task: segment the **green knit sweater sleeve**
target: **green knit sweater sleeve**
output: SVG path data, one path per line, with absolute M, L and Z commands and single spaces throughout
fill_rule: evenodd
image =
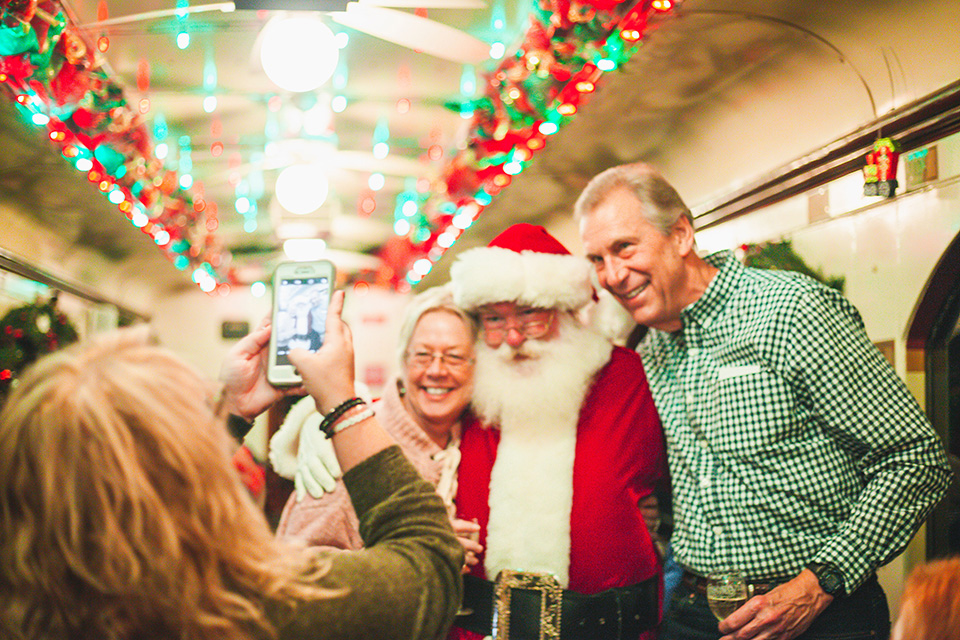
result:
M 360 531 L 367 548 L 355 552 L 330 551 L 331 568 L 321 581 L 322 586 L 349 589 L 345 596 L 302 604 L 293 623 L 282 629 L 281 638 L 318 638 L 324 640 L 430 640 L 444 638 L 462 598 L 461 568 L 463 561 L 463 550 L 453 533 L 443 504 L 432 486 L 421 478 L 396 445 L 371 457 L 346 473 L 344 479 L 360 521 Z

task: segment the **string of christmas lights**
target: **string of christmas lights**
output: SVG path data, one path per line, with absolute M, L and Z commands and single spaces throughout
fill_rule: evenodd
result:
M 528 28 L 517 48 L 486 76 L 481 97 L 456 106 L 461 113 L 473 115 L 467 145 L 444 165 L 440 178 L 417 192 L 406 190 L 397 206 L 400 233 L 378 252 L 391 274 L 386 280 L 402 292 L 420 281 L 501 190 L 528 165 L 535 153 L 572 118 L 606 72 L 613 71 L 629 59 L 646 31 L 651 14 L 672 12 L 676 0 L 534 0 Z M 35 126 L 44 127 L 64 158 L 80 171 L 136 226 L 149 236 L 179 269 L 192 269 L 195 282 L 205 291 L 214 291 L 222 280 L 222 247 L 215 233 L 218 227 L 216 204 L 204 201 L 201 184 L 192 188 L 155 156 L 154 143 L 143 120 L 150 103 L 131 108 L 119 87 L 104 67 L 103 53 L 110 47 L 108 37 L 100 36 L 92 48 L 78 32 L 75 21 L 53 0 L 0 0 L 0 88 Z M 147 62 L 138 69 L 138 85 L 150 82 Z
M 402 246 L 388 245 L 380 256 L 397 271 L 393 283 L 400 290 L 408 290 L 430 272 L 433 266 L 481 214 L 485 206 L 523 170 L 554 134 L 575 116 L 582 102 L 593 93 L 603 74 L 617 69 L 637 50 L 653 14 L 673 12 L 676 0 L 536 0 L 529 20 L 530 25 L 517 49 L 487 75 L 483 96 L 459 108 L 474 112 L 467 146 L 447 163 L 424 208 L 427 212 L 425 224 L 411 224 Z
M 64 159 L 82 173 L 135 226 L 148 235 L 179 270 L 192 269 L 193 280 L 205 291 L 213 291 L 222 278 L 218 270 L 222 262 L 220 243 L 216 235 L 216 209 L 182 185 L 183 177 L 165 167 L 156 156 L 143 116 L 144 104 L 135 109 L 127 103 L 120 85 L 107 72 L 102 54 L 110 47 L 107 36 L 99 36 L 93 48 L 78 31 L 76 23 L 59 4 L 51 0 L 0 0 L 0 91 L 16 104 L 28 122 L 44 129 Z

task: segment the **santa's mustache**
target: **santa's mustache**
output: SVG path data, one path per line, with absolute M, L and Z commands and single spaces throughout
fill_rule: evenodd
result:
M 497 348 L 486 347 L 486 350 L 496 359 L 507 364 L 520 360 L 535 360 L 540 359 L 545 352 L 549 349 L 549 345 L 543 341 L 534 339 L 527 339 L 522 344 L 517 347 L 513 347 L 505 342 L 501 343 Z

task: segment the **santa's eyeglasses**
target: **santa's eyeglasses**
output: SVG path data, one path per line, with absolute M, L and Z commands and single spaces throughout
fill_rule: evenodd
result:
M 485 332 L 492 333 L 506 334 L 510 329 L 514 329 L 528 338 L 535 339 L 540 338 L 548 333 L 555 315 L 555 309 L 535 307 L 518 307 L 515 311 L 508 313 L 502 313 L 497 311 L 480 309 L 477 314 L 480 325 Z

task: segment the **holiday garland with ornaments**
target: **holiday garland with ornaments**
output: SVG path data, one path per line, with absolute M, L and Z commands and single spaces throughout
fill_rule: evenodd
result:
M 180 187 L 178 173 L 166 169 L 157 156 L 142 113 L 128 104 L 120 84 L 106 72 L 104 56 L 82 36 L 75 21 L 63 6 L 53 0 L 0 0 L 0 93 L 13 102 L 29 122 L 44 128 L 66 162 L 77 168 L 129 221 L 147 234 L 179 269 L 193 268 L 216 280 L 221 262 L 221 244 L 212 231 L 217 228 L 215 208 Z
M 462 113 L 473 113 L 467 145 L 446 164 L 424 207 L 425 214 L 412 221 L 408 234 L 385 245 L 380 257 L 398 272 L 393 282 L 401 290 L 419 282 L 476 218 L 549 141 L 573 117 L 597 87 L 604 73 L 616 70 L 633 55 L 658 16 L 673 12 L 679 0 L 535 0 L 529 18 L 529 26 L 517 48 L 506 56 L 497 67 L 486 75 L 482 97 L 452 106 Z
M 41 357 L 77 341 L 78 333 L 66 315 L 56 308 L 57 300 L 55 296 L 48 300 L 38 300 L 7 312 L 0 321 L 0 403 L 4 399 L 25 369 Z
M 466 145 L 441 168 L 439 176 L 424 193 L 401 193 L 396 216 L 413 209 L 405 235 L 392 237 L 378 252 L 389 274 L 379 280 L 405 291 L 420 280 L 501 191 L 575 114 L 596 88 L 604 73 L 616 70 L 633 55 L 658 16 L 670 14 L 680 0 L 533 0 L 523 39 L 484 78 L 482 95 L 452 107 L 472 121 Z M 28 120 L 44 128 L 67 162 L 78 168 L 133 224 L 141 228 L 180 269 L 191 268 L 199 285 L 226 280 L 221 243 L 215 233 L 218 225 L 216 204 L 181 189 L 176 171 L 167 170 L 155 154 L 143 111 L 128 104 L 119 82 L 107 74 L 99 45 L 85 41 L 75 20 L 57 0 L 0 0 L 0 92 L 15 103 Z M 402 208 L 400 198 L 417 200 L 423 207 Z

